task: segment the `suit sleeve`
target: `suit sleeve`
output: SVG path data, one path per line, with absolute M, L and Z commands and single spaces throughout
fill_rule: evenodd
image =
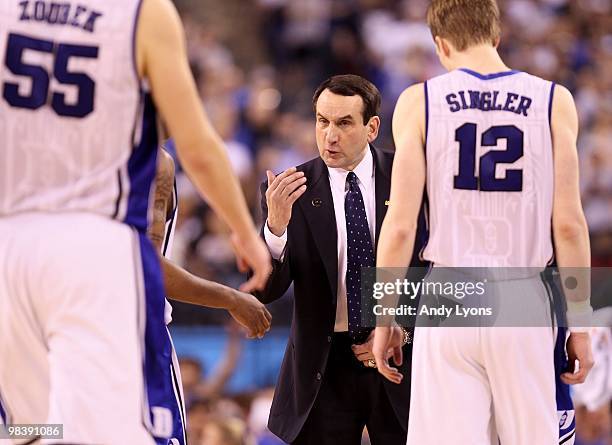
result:
M 272 259 L 273 270 L 263 291 L 257 291 L 254 295 L 263 303 L 267 304 L 277 300 L 283 296 L 292 282 L 290 266 L 290 247 L 289 236 L 284 250 L 280 258 L 282 261 L 276 259 Z M 263 224 L 260 233 L 261 237 L 265 240 L 264 229 L 267 220 L 268 212 L 267 203 L 265 195 L 267 188 L 267 183 L 265 182 L 260 186 L 262 216 Z

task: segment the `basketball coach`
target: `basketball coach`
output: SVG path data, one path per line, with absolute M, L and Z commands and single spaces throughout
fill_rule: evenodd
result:
M 372 329 L 361 327 L 361 267 L 375 267 L 376 244 L 388 202 L 393 155 L 369 145 L 377 138 L 380 122 L 378 115 L 381 99 L 379 91 L 371 82 L 354 74 L 330 77 L 320 85 L 314 94 L 313 103 L 316 119 L 316 140 L 320 156 L 295 168 L 288 169 L 277 176 L 267 171 L 268 181 L 261 186 L 264 224 L 262 232 L 273 258 L 273 270 L 265 290 L 257 295 L 262 302 L 269 303 L 281 297 L 293 281 L 295 298 L 291 331 L 274 397 L 268 425 L 270 430 L 286 442 L 298 445 L 359 445 L 366 426 L 372 445 L 402 445 L 406 443 L 410 386 L 411 345 L 408 331 L 399 327 L 394 328 L 393 345 L 403 345 L 404 360 L 398 368 L 405 377 L 399 385 L 389 382 L 378 373 L 371 353 Z

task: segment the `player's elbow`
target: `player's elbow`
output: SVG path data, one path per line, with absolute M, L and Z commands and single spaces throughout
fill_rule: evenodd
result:
M 191 141 L 187 141 L 180 145 L 177 144 L 177 153 L 181 161 L 181 164 L 189 170 L 205 173 L 213 169 L 217 160 L 215 151 L 216 145 L 208 141 L 195 140 Z
M 387 234 L 393 245 L 402 245 L 407 242 L 413 239 L 415 235 L 417 227 L 416 223 L 391 223 L 388 227 Z
M 588 228 L 585 220 L 582 215 L 577 215 L 572 218 L 563 218 L 563 220 L 555 222 L 553 224 L 554 237 L 556 242 L 565 241 L 573 241 L 578 240 L 584 237 L 588 237 Z

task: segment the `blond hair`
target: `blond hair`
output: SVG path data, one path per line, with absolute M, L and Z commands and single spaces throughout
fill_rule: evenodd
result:
M 449 40 L 458 51 L 462 51 L 472 46 L 486 43 L 495 44 L 501 33 L 500 14 L 496 0 L 432 0 L 427 12 L 427 21 L 433 37 L 440 37 Z

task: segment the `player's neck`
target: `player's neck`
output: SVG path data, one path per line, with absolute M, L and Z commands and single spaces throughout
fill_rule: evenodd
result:
M 483 75 L 496 73 L 506 71 L 510 69 L 503 61 L 499 55 L 496 48 L 490 45 L 480 45 L 470 47 L 463 51 L 457 52 L 453 55 L 452 65 L 452 69 L 465 68 L 472 70 Z

